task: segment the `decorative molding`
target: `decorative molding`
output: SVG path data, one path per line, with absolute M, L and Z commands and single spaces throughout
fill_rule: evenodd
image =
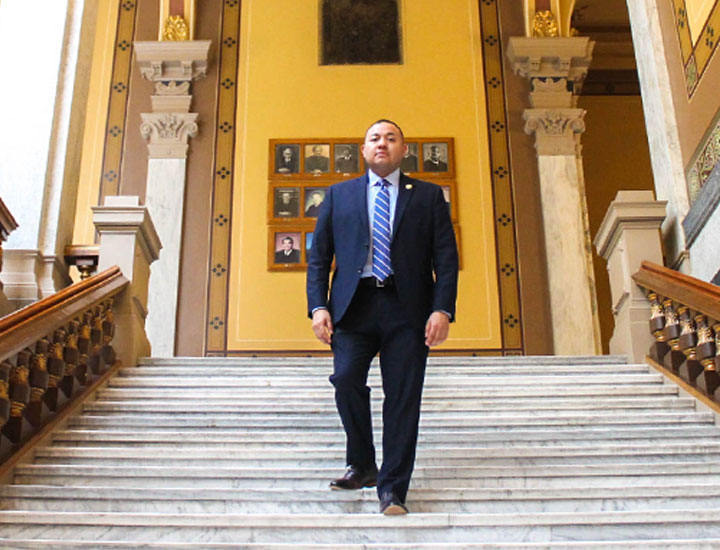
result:
M 3 241 L 7 240 L 11 232 L 15 230 L 19 225 L 1 198 L 0 199 L 0 250 Z
M 524 130 L 528 134 L 534 134 L 536 138 L 535 146 L 538 156 L 580 155 L 579 135 L 585 130 L 584 118 L 585 110 L 581 109 L 526 109 L 522 115 L 525 122 Z
M 692 204 L 697 201 L 701 192 L 707 181 L 715 170 L 717 165 L 720 161 L 720 110 L 719 110 L 705 135 L 700 142 L 686 172 L 689 199 Z
M 148 147 L 151 158 L 175 158 L 186 159 L 188 146 L 188 138 L 194 137 L 198 134 L 197 113 L 141 113 L 142 123 L 139 128 L 143 138 L 149 141 Z
M 516 74 L 528 78 L 544 77 L 565 78 L 573 82 L 581 82 L 587 73 L 595 43 L 587 37 L 536 37 L 532 38 L 524 37 L 511 37 L 508 44 L 507 55 Z
M 206 76 L 211 43 L 210 39 L 199 41 L 167 41 L 163 42 L 153 41 L 135 41 L 134 46 L 136 54 L 136 59 L 140 67 L 141 74 L 150 81 L 194 81 Z
M 707 178 L 704 184 L 696 195 L 695 199 L 682 223 L 686 238 L 686 246 L 690 247 L 697 238 L 705 226 L 707 222 L 716 211 L 718 204 L 720 204 L 720 160 L 716 160 L 716 164 Z
M 559 30 L 557 20 L 551 10 L 546 10 L 535 13 L 533 20 L 533 37 L 559 37 Z

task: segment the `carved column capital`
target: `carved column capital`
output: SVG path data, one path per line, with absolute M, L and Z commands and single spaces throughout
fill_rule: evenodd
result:
M 587 37 L 510 37 L 508 45 L 507 54 L 515 73 L 525 78 L 544 77 L 565 78 L 574 82 L 579 82 L 586 76 L 595 43 Z
M 536 138 L 536 148 L 538 156 L 551 156 L 580 155 L 580 147 L 579 136 L 585 130 L 584 117 L 585 113 L 584 109 L 564 108 L 566 109 L 525 109 L 523 116 L 525 123 L 524 131 L 528 134 L 534 134 Z
M 196 136 L 198 132 L 197 113 L 175 113 L 161 112 L 159 113 L 142 113 L 141 116 L 143 121 L 140 127 L 141 134 L 149 143 L 150 158 L 187 158 L 188 138 Z

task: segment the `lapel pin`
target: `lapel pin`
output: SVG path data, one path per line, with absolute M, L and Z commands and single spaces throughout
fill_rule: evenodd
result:
M 406 183 L 405 188 L 408 190 L 412 189 L 413 185 L 411 184 L 407 184 Z

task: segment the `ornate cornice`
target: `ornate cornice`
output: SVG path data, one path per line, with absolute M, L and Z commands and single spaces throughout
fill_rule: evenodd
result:
M 18 224 L 1 198 L 0 201 L 0 245 L 8 238 L 9 234 L 17 228 Z
M 136 58 L 143 76 L 149 80 L 156 82 L 161 81 L 165 82 L 172 81 L 193 81 L 206 76 L 211 40 L 201 41 L 138 41 L 134 42 Z
M 542 77 L 565 78 L 574 82 L 581 82 L 585 77 L 592 57 L 592 53 L 595 43 L 587 37 L 510 37 L 507 51 L 507 55 L 516 74 L 528 78 Z

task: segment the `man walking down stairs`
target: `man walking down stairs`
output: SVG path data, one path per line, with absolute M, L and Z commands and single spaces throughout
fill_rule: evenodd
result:
M 1 487 L 0 549 L 147 549 L 362 550 L 579 549 L 720 549 L 720 431 L 711 412 L 700 409 L 647 365 L 631 365 L 616 357 L 555 357 L 465 358 L 430 358 L 424 392 L 416 467 L 408 497 L 411 515 L 390 517 L 378 514 L 374 489 L 345 492 L 328 490 L 328 483 L 344 465 L 344 437 L 327 377 L 331 370 L 330 359 L 255 359 L 183 358 L 143 360 L 138 367 L 125 368 L 45 447 L 37 449 L 33 462 L 16 467 L 13 484 Z M 374 408 L 382 402 L 377 364 L 372 366 L 370 380 Z

